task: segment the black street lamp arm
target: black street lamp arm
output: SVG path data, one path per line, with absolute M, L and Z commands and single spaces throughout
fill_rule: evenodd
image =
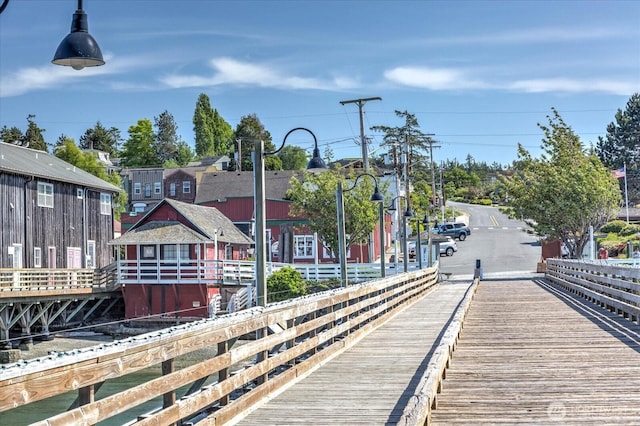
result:
M 373 175 L 369 173 L 362 173 L 357 176 L 352 186 L 342 192 L 347 192 L 353 190 L 356 186 L 359 179 L 363 176 L 367 176 L 371 177 L 374 181 L 374 192 L 372 196 L 370 201 L 375 202 L 384 202 L 384 197 L 379 190 L 379 186 L 377 178 Z
M 297 127 L 287 132 L 283 139 L 281 146 L 276 150 L 272 152 L 266 152 L 262 155 L 266 156 L 275 155 L 281 151 L 284 147 L 287 139 L 290 134 L 294 132 L 299 130 L 303 130 L 309 133 L 313 137 L 314 143 L 314 149 L 312 158 L 309 162 L 307 168 L 308 170 L 315 169 L 327 169 L 326 165 L 324 161 L 321 157 L 317 139 L 314 133 L 310 130 L 306 128 L 302 127 Z

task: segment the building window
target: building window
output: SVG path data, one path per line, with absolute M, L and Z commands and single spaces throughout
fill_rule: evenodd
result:
M 177 260 L 177 245 L 161 245 L 162 253 L 162 258 L 165 260 Z M 187 260 L 190 258 L 189 245 L 187 244 L 180 244 L 180 260 Z
M 111 195 L 107 193 L 101 193 L 100 196 L 100 210 L 102 215 L 111 215 Z
M 145 196 L 146 198 L 150 198 L 151 196 L 151 185 L 152 184 L 149 183 L 145 184 Z
M 41 182 L 38 182 L 38 206 L 43 207 L 53 208 L 54 206 L 53 188 L 53 184 Z
M 294 257 L 299 258 L 312 258 L 314 255 L 314 239 L 313 235 L 302 235 L 298 236 L 294 236 Z
M 176 185 L 175 183 L 171 183 L 170 186 L 170 196 L 174 197 L 176 194 Z
M 141 184 L 140 182 L 136 182 L 135 184 L 134 182 L 134 194 L 136 195 L 140 195 L 141 193 Z
M 184 181 L 183 184 L 183 193 L 190 193 L 190 181 Z
M 83 199 L 83 190 L 79 188 L 77 188 L 77 198 L 79 199 Z
M 161 194 L 161 182 L 155 182 L 154 185 L 154 193 L 157 195 Z
M 40 247 L 34 247 L 34 268 L 41 268 L 42 264 L 42 252 Z
M 141 258 L 144 259 L 156 259 L 155 250 L 156 247 L 152 245 L 149 245 L 145 246 L 141 246 Z
M 88 240 L 87 243 L 86 265 L 87 268 L 92 268 L 92 269 L 96 267 L 96 263 L 95 259 L 96 255 L 96 244 L 95 240 Z

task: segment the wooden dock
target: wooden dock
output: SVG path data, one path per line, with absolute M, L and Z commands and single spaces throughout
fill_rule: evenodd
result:
M 264 404 L 257 405 L 251 413 L 237 424 L 248 425 L 386 425 L 397 424 L 410 398 L 414 395 L 438 341 L 470 287 L 472 282 L 440 283 L 438 288 L 395 316 L 385 324 L 367 336 L 355 346 L 341 354 L 294 385 Z
M 481 281 L 467 315 L 461 335 L 434 411 L 431 416 L 431 425 L 472 424 L 526 424 L 603 425 L 640 424 L 640 327 L 627 319 L 570 295 L 540 280 Z

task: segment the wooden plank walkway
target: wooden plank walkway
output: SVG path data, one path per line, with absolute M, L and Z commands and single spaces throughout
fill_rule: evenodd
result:
M 601 425 L 640 424 L 640 329 L 638 325 L 594 305 L 576 299 L 541 280 L 481 281 L 467 315 L 458 344 L 431 419 L 431 425 L 472 424 L 538 424 Z
M 471 286 L 470 282 L 442 282 L 437 289 L 401 312 L 355 345 L 279 395 L 260 406 L 237 424 L 248 425 L 389 425 L 397 423 L 410 397 L 414 394 L 427 366 L 432 352 L 436 347 L 440 336 L 450 321 L 456 309 Z

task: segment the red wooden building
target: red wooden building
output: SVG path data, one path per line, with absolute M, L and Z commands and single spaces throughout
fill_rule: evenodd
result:
M 253 244 L 252 240 L 215 208 L 191 204 L 165 198 L 149 211 L 124 234 L 109 243 L 117 248 L 118 275 L 125 301 L 126 318 L 137 318 L 152 315 L 162 315 L 172 317 L 209 317 L 212 305 L 219 296 L 222 279 L 222 260 L 245 260 Z
M 268 259 L 275 262 L 294 263 L 330 263 L 335 261 L 324 248 L 323 244 L 306 228 L 307 218 L 290 216 L 291 202 L 286 199 L 286 193 L 290 188 L 290 181 L 293 176 L 303 179 L 303 171 L 265 171 L 266 241 L 270 241 L 268 252 Z M 254 179 L 252 171 L 242 172 L 203 173 L 197 187 L 196 204 L 215 207 L 226 216 L 248 235 L 254 235 Z M 377 226 L 374 235 L 374 259 L 369 259 L 369 251 L 366 245 L 352 245 L 348 251 L 348 262 L 369 263 L 380 258 L 381 246 Z M 391 244 L 391 219 L 387 216 L 388 221 L 385 225 L 385 247 Z

